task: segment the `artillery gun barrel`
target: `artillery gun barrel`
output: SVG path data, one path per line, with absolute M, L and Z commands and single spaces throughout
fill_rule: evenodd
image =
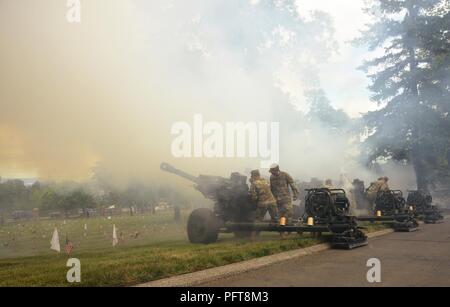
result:
M 163 171 L 174 174 L 193 182 L 197 184 L 199 184 L 199 178 L 182 171 L 174 167 L 167 163 L 161 163 L 160 167 L 162 171 Z

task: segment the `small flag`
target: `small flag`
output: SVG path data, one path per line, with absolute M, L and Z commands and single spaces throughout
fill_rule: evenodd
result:
M 55 251 L 59 252 L 61 251 L 60 247 L 59 236 L 56 226 L 55 228 L 52 237 L 51 242 L 50 240 L 51 246 L 51 250 L 55 250 Z
M 113 247 L 117 245 L 118 243 L 118 239 L 115 225 L 114 223 L 113 228 L 113 238 L 112 243 Z
M 71 241 L 68 238 L 67 233 L 66 235 L 66 239 L 65 250 L 68 256 L 70 256 L 71 253 L 73 249 L 73 245 Z
M 137 231 L 134 233 L 134 239 L 137 239 L 140 233 Z

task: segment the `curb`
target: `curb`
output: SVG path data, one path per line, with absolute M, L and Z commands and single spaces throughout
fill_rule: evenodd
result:
M 327 243 L 321 243 L 323 244 L 314 245 L 310 247 L 280 253 L 263 257 L 257 258 L 235 263 L 213 268 L 195 272 L 152 281 L 145 283 L 136 285 L 133 287 L 188 287 L 217 280 L 264 267 L 270 265 L 292 259 L 309 255 L 330 249 L 332 247 Z M 367 234 L 368 239 L 389 234 L 394 232 L 391 228 Z

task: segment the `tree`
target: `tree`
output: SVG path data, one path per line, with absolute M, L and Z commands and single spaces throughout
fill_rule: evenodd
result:
M 20 180 L 9 180 L 3 183 L 0 183 L 0 208 L 8 210 L 17 210 L 30 209 L 32 208 L 31 195 L 31 189 L 25 185 L 24 181 Z
M 426 190 L 436 179 L 439 167 L 448 168 L 448 150 L 450 142 L 449 115 L 448 57 L 450 53 L 448 27 L 449 0 L 376 0 L 365 10 L 377 20 L 370 25 L 358 42 L 368 44 L 370 50 L 384 48 L 384 54 L 365 63 L 362 67 L 368 74 L 372 82 L 369 88 L 373 93 L 372 99 L 380 105 L 381 109 L 366 114 L 364 118 L 366 127 L 367 137 L 364 148 L 371 164 L 380 159 L 393 159 L 412 163 L 416 174 L 418 188 Z M 439 65 L 446 62 L 446 69 Z
M 39 207 L 45 210 L 50 210 L 59 209 L 60 205 L 62 202 L 62 197 L 58 194 L 51 188 L 50 187 L 46 187 L 36 192 L 33 195 L 33 199 L 35 200 Z
M 433 112 L 434 117 L 430 125 L 434 128 L 433 135 L 429 138 L 433 143 L 431 148 L 434 158 L 432 161 L 434 166 L 432 178 L 435 178 L 434 182 L 440 183 L 448 186 L 450 182 L 449 162 L 450 160 L 450 130 L 450 99 L 449 101 L 450 82 L 450 2 L 447 0 L 441 2 L 432 10 L 428 20 L 429 26 L 424 28 L 419 41 L 420 50 L 425 53 L 422 56 L 428 60 L 429 64 L 424 69 L 425 78 L 430 82 L 424 82 L 422 90 L 423 94 L 422 97 L 426 102 L 436 112 Z
M 87 193 L 80 189 L 75 191 L 71 193 L 62 197 L 60 204 L 60 206 L 66 213 L 70 210 L 77 209 L 82 209 L 86 212 L 86 209 L 95 207 L 96 205 L 95 201 L 93 196 Z
M 332 131 L 341 132 L 351 124 L 351 120 L 349 116 L 342 110 L 334 109 L 329 100 L 326 96 L 323 90 L 311 90 L 306 93 L 306 98 L 310 105 L 310 109 L 307 116 L 310 121 L 317 121 L 323 127 L 331 129 Z

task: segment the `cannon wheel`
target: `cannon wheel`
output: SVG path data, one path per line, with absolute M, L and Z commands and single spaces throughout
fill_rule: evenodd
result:
M 208 244 L 216 242 L 218 237 L 220 225 L 220 221 L 215 215 L 212 210 L 205 208 L 201 208 L 193 211 L 190 215 L 188 219 L 187 228 L 188 238 L 191 243 L 195 243 Z

